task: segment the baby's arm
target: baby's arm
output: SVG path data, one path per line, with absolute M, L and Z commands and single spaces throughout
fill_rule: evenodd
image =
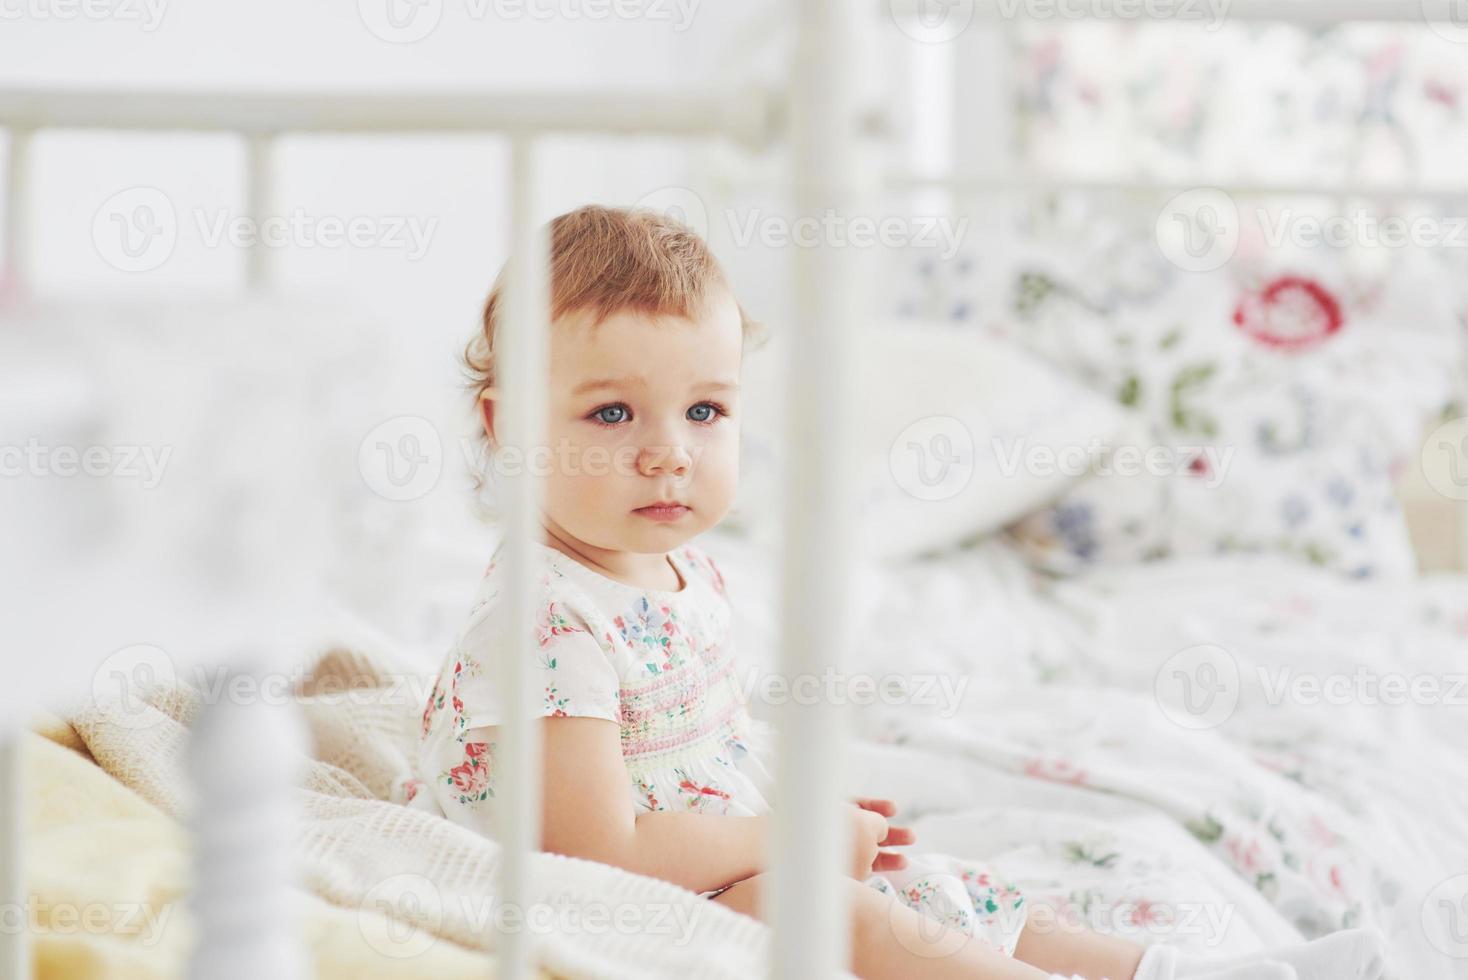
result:
M 708 891 L 748 878 L 764 870 L 769 820 L 764 816 L 723 816 L 656 811 L 637 814 L 631 798 L 617 724 L 604 719 L 584 717 L 548 717 L 542 721 L 544 752 L 543 849 L 608 864 L 675 883 L 692 891 Z

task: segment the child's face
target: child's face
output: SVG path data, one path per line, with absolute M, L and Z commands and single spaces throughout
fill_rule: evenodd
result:
M 697 318 L 648 317 L 631 311 L 614 314 L 593 328 L 587 314 L 570 315 L 552 325 L 549 354 L 550 382 L 547 403 L 551 468 L 545 484 L 545 513 L 553 528 L 593 548 L 619 552 L 665 553 L 719 522 L 731 507 L 738 480 L 739 403 L 742 333 L 738 307 L 728 293 L 721 290 Z M 675 502 L 688 508 L 668 515 L 639 510 L 660 502 Z

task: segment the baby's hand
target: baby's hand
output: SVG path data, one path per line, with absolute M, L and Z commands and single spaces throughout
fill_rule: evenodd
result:
M 915 840 L 915 833 L 909 828 L 892 826 L 886 821 L 898 811 L 893 800 L 860 798 L 853 801 L 859 817 L 866 821 L 866 825 L 876 836 L 867 850 L 863 850 L 862 822 L 858 822 L 857 842 L 858 868 L 866 867 L 865 871 L 855 876 L 862 880 L 870 873 L 903 868 L 907 866 L 907 857 L 903 854 L 878 850 L 882 846 L 902 846 L 912 844 Z

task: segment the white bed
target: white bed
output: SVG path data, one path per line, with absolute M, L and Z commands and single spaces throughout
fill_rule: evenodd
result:
M 948 512 L 905 506 L 897 542 L 885 524 L 884 563 L 837 563 L 836 574 L 792 585 L 835 605 L 847 574 L 856 588 L 842 686 L 822 708 L 850 700 L 853 675 L 908 685 L 892 704 L 853 704 L 852 791 L 892 796 L 913 821 L 923 848 L 991 860 L 1015 877 L 1033 901 L 1091 926 L 1218 952 L 1246 951 L 1356 925 L 1379 927 L 1390 941 L 1389 980 L 1450 980 L 1468 975 L 1468 768 L 1463 735 L 1468 729 L 1468 578 L 1356 580 L 1274 555 L 1189 557 L 1085 569 L 1063 578 L 1039 572 L 1004 535 L 971 540 L 1048 503 L 1065 488 L 1040 481 L 988 494 L 980 482 Z M 262 359 L 240 364 L 229 348 L 179 345 L 202 312 L 155 302 L 105 313 L 62 309 L 79 341 L 48 352 L 63 381 L 53 423 L 78 443 L 131 440 L 195 449 L 193 478 L 149 498 L 112 486 L 79 503 L 104 531 L 125 526 L 140 537 L 109 542 L 116 564 L 86 568 L 71 591 L 50 588 L 33 573 L 22 594 L 37 649 L 71 636 L 78 670 L 106 665 L 110 636 L 149 637 L 188 661 L 223 663 L 276 624 L 249 607 L 227 622 L 188 602 L 181 583 L 130 580 L 135 555 L 189 576 L 213 551 L 170 551 L 176 532 L 204 527 L 221 501 L 240 505 L 212 544 L 258 578 L 285 565 L 273 545 L 335 556 L 323 574 L 341 622 L 370 621 L 402 658 L 430 670 L 474 587 L 489 541 L 436 511 L 376 496 L 356 454 L 377 425 L 401 417 L 370 372 L 393 365 L 328 362 L 335 338 L 359 327 L 348 312 L 229 306 L 238 332 L 262 323 L 321 342 L 283 367 Z M 517 161 L 517 229 L 529 233 L 530 147 L 537 135 L 562 129 L 700 137 L 718 133 L 757 146 L 786 122 L 762 97 L 674 97 L 644 106 L 548 95 L 523 103 L 486 98 L 301 95 L 231 97 L 0 92 L 0 111 L 24 138 L 9 140 L 12 163 L 23 162 L 33 128 L 76 125 L 221 130 L 246 134 L 250 210 L 273 204 L 269 147 L 280 129 L 510 132 Z M 781 623 L 780 537 L 768 521 L 755 536 L 718 532 L 704 542 L 729 575 L 743 655 L 754 669 L 771 669 L 783 647 L 788 671 L 819 663 L 831 653 L 817 623 Z M 1408 705 L 1369 704 L 1357 686 L 1345 704 L 1313 705 L 1298 691 L 1269 706 L 1258 671 L 1283 668 L 1359 684 L 1382 678 L 1426 679 L 1436 687 Z M 237 500 L 228 490 L 248 478 L 249 460 L 225 451 L 215 421 L 238 421 L 242 439 L 266 438 L 313 412 L 329 421 L 275 459 L 269 442 L 250 444 L 292 477 L 276 484 L 277 499 Z M 1000 153 L 975 153 L 989 130 L 969 126 L 953 176 L 898 178 L 895 183 L 951 189 L 953 206 L 967 208 L 975 191 L 1036 183 Z M 843 128 L 797 133 L 800 166 L 819 197 L 853 175 L 824 166 L 870 128 L 852 111 Z M 1007 424 L 1026 435 L 1054 422 L 1062 444 L 1078 424 L 1113 429 L 1080 395 L 1042 399 L 1040 382 L 1024 385 L 1035 410 Z M 794 94 L 822 122 L 856 106 L 851 63 L 830 55 Z M 775 945 L 787 964 L 834 963 L 831 920 L 805 908 L 789 917 Z M 816 735 L 784 778 L 811 802 L 827 798 L 822 753 L 840 748 L 839 728 L 813 712 L 796 720 Z M 831 348 L 848 324 L 818 256 L 799 255 L 796 278 Z M 232 925 L 227 901 L 204 928 L 207 955 L 227 960 L 260 938 Z M 84 694 L 86 685 L 37 656 L 24 692 Z M 251 373 L 272 382 L 270 417 L 230 418 L 231 398 L 244 399 Z M 85 344 L 98 323 L 158 339 L 158 350 Z M 769 940 L 763 931 L 726 929 L 715 914 L 707 933 L 752 958 Z M 53 343 L 65 335 L 46 307 L 21 306 L 11 341 L 38 325 Z M 26 215 L 15 207 L 6 216 L 11 273 L 24 274 Z M 349 373 L 369 394 L 317 399 L 319 371 Z M 954 73 L 969 83 L 997 38 L 976 30 Z M 851 545 L 838 525 L 798 536 L 798 555 Z M 208 879 L 220 897 L 245 850 L 218 847 Z M 139 598 L 168 588 L 183 610 L 161 624 Z M 977 419 L 1015 403 L 1009 390 L 953 409 Z M 916 528 L 939 554 L 924 561 L 895 557 Z M 1403 19 L 1410 4 L 1361 2 L 1347 13 Z M 20 845 L 18 802 L 0 812 L 0 842 Z M 271 264 L 256 250 L 244 262 L 251 285 L 263 285 Z M 822 459 L 801 458 L 802 491 L 825 478 Z M 826 841 L 810 814 L 792 806 L 791 828 Z M 625 962 L 578 963 L 586 976 L 633 972 Z M 76 601 L 118 582 L 102 615 Z M 530 961 L 523 945 L 500 960 L 512 976 Z M 24 957 L 25 942 L 0 935 L 0 956 Z M 464 420 L 438 420 L 446 445 L 455 445 Z M 13 859 L 0 880 L 6 894 L 23 890 Z M 22 503 L 65 504 L 49 494 L 20 487 Z M 99 543 L 61 515 L 73 546 Z M 819 337 L 802 355 L 807 366 L 823 362 Z M 1266 19 L 1273 8 L 1250 3 L 1244 19 Z M 812 491 L 804 516 L 818 516 L 825 501 Z M 753 711 L 771 717 L 777 705 L 756 697 Z M 15 756 L 6 754 L 0 775 L 15 778 Z M 985 364 L 1015 388 L 1019 375 Z M 825 924 L 820 944 L 800 929 Z

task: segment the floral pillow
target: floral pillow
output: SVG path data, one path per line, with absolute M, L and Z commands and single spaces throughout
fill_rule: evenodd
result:
M 1007 309 L 969 308 L 952 266 L 941 288 L 924 291 L 981 329 L 1007 334 L 1128 407 L 1128 430 L 1097 458 L 1096 472 L 1054 504 L 1012 525 L 1010 534 L 1040 566 L 1062 574 L 1096 564 L 1242 551 L 1285 552 L 1353 576 L 1409 576 L 1416 567 L 1395 490 L 1396 476 L 1414 462 L 1427 421 L 1450 399 L 1461 332 L 1439 272 L 1395 265 L 1388 274 L 1365 273 L 1336 257 L 1274 255 L 1205 275 L 1184 273 L 1162 260 L 1150 236 L 1137 235 L 1088 250 L 1022 252 L 992 277 L 1003 280 Z

